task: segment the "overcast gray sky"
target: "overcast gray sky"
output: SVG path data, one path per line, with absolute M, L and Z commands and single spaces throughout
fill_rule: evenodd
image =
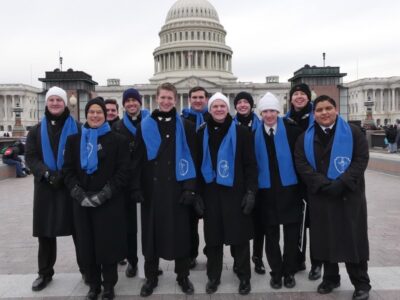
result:
M 295 71 L 306 64 L 322 66 L 322 52 L 327 52 L 326 64 L 330 66 L 340 66 L 342 72 L 346 72 L 345 82 L 367 77 L 377 77 L 400 76 L 400 1 L 396 0 L 334 0 L 311 0 L 307 1 L 281 0 L 272 1 L 260 0 L 235 1 L 231 0 L 209 0 L 218 12 L 221 23 L 227 31 L 226 43 L 233 49 L 233 72 L 240 81 L 264 82 L 267 75 L 279 75 L 281 82 L 287 81 Z M 1 0 L 0 5 L 0 83 L 23 83 L 41 87 L 38 77 L 44 77 L 45 72 L 57 68 L 59 51 L 64 60 L 63 69 L 71 68 L 87 72 L 101 85 L 105 85 L 107 78 L 119 78 L 124 85 L 148 82 L 154 71 L 152 51 L 160 44 L 158 35 L 170 7 L 174 4 L 176 0 L 147 0 L 143 1 L 123 0 Z

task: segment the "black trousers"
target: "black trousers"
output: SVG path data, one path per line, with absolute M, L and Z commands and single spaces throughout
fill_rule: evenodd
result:
M 145 274 L 146 279 L 157 279 L 158 277 L 159 262 L 159 258 L 149 259 L 145 258 L 144 268 Z M 174 270 L 177 275 L 177 279 L 188 277 L 190 273 L 190 267 L 189 269 L 190 263 L 190 259 L 189 257 L 187 258 L 183 258 L 175 259 L 175 270 Z
M 94 286 L 98 287 L 102 284 L 105 287 L 109 288 L 114 287 L 118 280 L 117 263 L 111 264 L 101 264 L 103 265 L 95 264 L 90 264 L 85 267 L 86 273 L 86 279 L 90 286 Z
M 245 242 L 245 243 L 237 245 L 231 245 L 232 253 L 234 255 L 234 259 L 235 265 L 237 269 L 237 274 L 240 280 L 250 280 L 251 276 L 250 263 L 250 247 L 249 242 Z M 207 246 L 207 275 L 210 280 L 220 280 L 222 271 L 223 257 L 223 245 L 218 246 Z
M 128 247 L 127 258 L 128 262 L 133 266 L 136 266 L 138 261 L 137 252 L 137 206 L 136 202 L 132 201 L 126 201 L 125 204 L 126 211 L 127 229 L 127 249 Z
M 298 265 L 302 264 L 306 259 L 307 238 L 307 229 L 306 227 L 304 232 L 303 239 L 303 246 L 302 250 L 298 249 L 298 254 L 297 261 Z M 313 267 L 317 267 L 317 266 L 321 267 L 322 266 L 322 262 L 313 258 L 313 255 L 311 249 L 310 250 L 310 256 L 311 266 Z
M 266 232 L 266 244 L 265 249 L 268 262 L 271 269 L 270 273 L 272 277 L 277 278 L 282 278 L 282 276 L 291 275 L 295 274 L 297 270 L 297 254 L 298 244 L 300 225 L 299 223 L 292 223 L 283 225 L 284 242 L 283 251 L 283 257 L 282 255 L 279 243 L 280 237 L 280 226 L 276 225 L 268 226 Z
M 346 269 L 349 276 L 351 282 L 356 290 L 365 290 L 369 291 L 371 289 L 370 280 L 368 274 L 368 263 L 366 261 L 358 263 L 345 263 Z M 323 281 L 326 281 L 334 283 L 340 283 L 339 267 L 337 263 L 324 262 L 324 268 Z
M 54 266 L 56 261 L 57 253 L 57 244 L 55 236 L 51 238 L 45 237 L 38 237 L 39 246 L 38 251 L 38 265 L 39 269 L 38 274 L 47 277 L 52 277 L 54 274 Z
M 255 257 L 262 259 L 263 255 L 264 244 L 265 234 L 263 228 L 263 224 L 262 215 L 260 212 L 260 206 L 256 204 L 256 209 L 253 213 L 254 233 L 253 246 L 253 250 L 252 255 Z
M 198 226 L 199 219 L 194 210 L 192 209 L 190 213 L 190 234 L 191 238 L 190 253 L 190 258 L 193 259 L 197 258 L 198 254 L 199 241 Z
M 38 237 L 38 241 L 39 245 L 38 250 L 38 274 L 43 276 L 50 277 L 54 276 L 54 266 L 56 262 L 57 254 L 57 244 L 56 237 Z M 83 267 L 82 263 L 78 260 L 78 256 L 76 252 L 77 262 L 80 272 L 84 273 Z M 75 247 L 75 252 L 76 250 L 76 236 L 72 235 Z

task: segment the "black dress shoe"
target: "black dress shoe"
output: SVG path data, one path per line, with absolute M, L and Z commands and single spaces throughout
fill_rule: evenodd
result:
M 158 283 L 158 279 L 156 278 L 154 279 L 147 279 L 143 286 L 142 287 L 140 292 L 140 296 L 142 297 L 146 297 L 150 296 L 153 292 L 155 287 L 157 287 Z
M 220 285 L 220 280 L 215 280 L 211 279 L 207 282 L 206 287 L 206 292 L 207 294 L 211 294 L 215 293 L 218 289 L 219 283 Z
M 97 286 L 91 286 L 88 293 L 86 297 L 86 300 L 96 300 L 101 291 L 101 287 Z
M 265 274 L 266 272 L 265 267 L 261 258 L 254 256 L 253 255 L 252 260 L 255 265 L 254 269 L 257 274 Z
M 302 271 L 306 270 L 306 267 L 305 262 L 302 262 L 298 264 L 298 268 L 297 269 L 298 271 Z
M 35 291 L 40 291 L 44 289 L 52 279 L 52 277 L 51 276 L 47 276 L 39 275 L 39 277 L 35 279 L 33 283 L 32 284 L 32 290 Z
M 271 288 L 275 289 L 279 289 L 282 288 L 282 280 L 281 278 L 277 278 L 271 277 L 270 282 L 270 284 Z
M 122 260 L 117 264 L 122 265 L 126 265 L 127 263 L 128 262 L 124 259 L 125 260 Z
M 187 295 L 193 295 L 194 293 L 194 287 L 192 283 L 189 279 L 188 277 L 183 277 L 185 278 L 179 279 L 177 280 L 179 285 L 181 288 L 182 292 L 186 294 Z
M 294 275 L 286 275 L 288 276 L 284 276 L 284 286 L 287 288 L 292 288 L 296 285 L 296 281 L 295 280 Z
M 321 267 L 319 266 L 312 266 L 308 276 L 309 280 L 314 281 L 319 279 L 320 277 L 321 279 Z
M 190 260 L 189 268 L 192 269 L 194 269 L 196 267 L 197 263 L 197 262 L 196 258 L 194 258 Z
M 364 300 L 369 299 L 369 291 L 365 290 L 356 290 L 353 294 L 352 299 L 357 300 Z
M 125 273 L 126 277 L 131 278 L 135 276 L 136 276 L 137 272 L 137 265 L 133 266 L 129 263 L 128 263 Z
M 322 282 L 318 287 L 317 289 L 318 293 L 322 294 L 326 294 L 331 293 L 333 289 L 338 287 L 340 286 L 340 282 L 336 283 L 334 283 L 326 281 L 322 281 Z
M 102 296 L 102 300 L 111 300 L 115 298 L 115 294 L 114 289 L 113 287 L 104 287 L 104 290 Z
M 248 295 L 250 293 L 251 289 L 251 287 L 250 280 L 246 279 L 248 280 L 240 280 L 239 288 L 238 291 L 240 295 Z

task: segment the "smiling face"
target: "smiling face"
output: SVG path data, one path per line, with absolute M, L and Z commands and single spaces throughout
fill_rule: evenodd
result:
M 51 96 L 47 98 L 46 107 L 47 105 L 48 110 L 51 114 L 55 116 L 59 116 L 64 112 L 65 108 L 65 104 L 63 100 L 63 99 L 58 96 Z
M 309 101 L 307 95 L 307 94 L 302 91 L 295 91 L 297 92 L 293 93 L 291 100 L 291 103 L 296 111 L 300 111 L 302 109 L 307 105 Z
M 105 117 L 103 109 L 98 104 L 94 104 L 90 106 L 87 115 L 87 122 L 90 128 L 99 128 L 105 121 Z
M 159 110 L 162 112 L 168 112 L 172 110 L 175 107 L 176 103 L 176 98 L 174 92 L 169 90 L 161 89 L 159 92 L 159 93 L 156 100 L 159 107 Z
M 264 124 L 270 127 L 272 127 L 277 123 L 277 119 L 279 114 L 279 112 L 275 110 L 267 109 L 268 110 L 263 110 L 261 113 L 262 121 L 263 119 Z
M 205 109 L 207 105 L 208 99 L 206 96 L 206 95 L 205 91 L 201 90 L 193 92 L 192 92 L 189 100 L 191 108 L 195 111 L 200 112 L 201 112 Z
M 228 108 L 227 104 L 222 100 L 215 100 L 211 105 L 210 110 L 209 112 L 214 120 L 215 121 L 219 123 L 223 123 L 225 120 L 228 114 L 229 109 Z
M 248 116 L 250 114 L 251 110 L 251 106 L 249 102 L 245 99 L 241 99 L 237 102 L 236 107 L 236 109 L 239 114 L 244 116 Z
M 336 108 L 333 104 L 326 100 L 326 101 L 317 102 L 314 113 L 315 121 L 320 125 L 326 127 L 330 127 L 336 120 L 338 113 L 337 109 Z
M 128 115 L 132 116 L 136 116 L 139 114 L 141 107 L 141 106 L 140 102 L 133 98 L 128 98 L 124 103 L 124 108 L 128 114 Z

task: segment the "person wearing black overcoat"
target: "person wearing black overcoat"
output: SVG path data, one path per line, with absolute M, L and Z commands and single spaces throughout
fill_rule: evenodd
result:
M 351 281 L 355 288 L 353 299 L 368 299 L 368 293 L 371 288 L 367 270 L 368 270 L 369 251 L 367 219 L 367 210 L 364 175 L 369 159 L 368 145 L 365 137 L 359 128 L 344 121 L 338 114 L 335 101 L 327 95 L 321 95 L 314 101 L 315 124 L 300 136 L 296 144 L 295 155 L 296 167 L 307 186 L 310 212 L 310 245 L 314 258 L 324 262 L 323 282 L 318 286 L 318 292 L 322 294 L 329 293 L 341 284 L 338 266 L 338 262 L 344 262 Z M 348 154 L 344 155 L 342 148 L 347 149 Z M 343 132 L 347 132 L 345 140 L 343 136 Z
M 32 284 L 32 291 L 41 291 L 52 279 L 57 253 L 56 237 L 74 235 L 72 220 L 72 206 L 71 199 L 63 181 L 62 166 L 66 139 L 68 135 L 75 134 L 79 129 L 78 125 L 72 117 L 66 105 L 67 101 L 67 93 L 59 87 L 51 87 L 45 95 L 46 102 L 45 115 L 41 122 L 31 128 L 27 136 L 25 158 L 27 164 L 34 176 L 33 213 L 33 236 L 38 238 L 39 246 L 38 256 L 39 276 Z
M 255 143 L 259 177 L 259 189 L 257 196 L 258 207 L 262 216 L 263 230 L 266 236 L 266 256 L 271 269 L 271 277 L 270 284 L 272 288 L 277 289 L 282 288 L 282 276 L 284 285 L 288 288 L 293 288 L 296 283 L 294 276 L 297 270 L 297 248 L 299 237 L 300 225 L 302 218 L 302 200 L 299 189 L 299 181 L 295 170 L 293 154 L 296 141 L 302 130 L 291 121 L 278 116 L 281 109 L 279 101 L 274 95 L 268 92 L 260 100 L 258 106 L 262 119 L 262 123 L 255 132 Z M 282 255 L 280 247 L 280 224 L 283 228 L 284 239 Z
M 232 117 L 228 114 L 229 108 L 229 100 L 222 93 L 216 93 L 209 100 L 208 106 L 211 117 L 203 127 L 198 131 L 199 157 L 202 158 L 200 177 L 201 194 L 204 200 L 205 207 L 204 216 L 204 233 L 206 245 L 208 283 L 205 291 L 210 294 L 216 292 L 220 283 L 223 259 L 223 244 L 233 246 L 233 253 L 238 276 L 240 281 L 239 288 L 239 293 L 244 295 L 249 293 L 251 289 L 250 280 L 251 275 L 250 264 L 250 249 L 249 242 L 253 237 L 253 223 L 251 214 L 255 203 L 255 194 L 257 190 L 257 170 L 251 133 L 245 128 L 233 122 Z M 231 163 L 224 159 L 218 161 L 218 157 L 225 151 L 229 152 L 236 151 Z M 202 149 L 208 147 L 210 156 Z M 229 141 L 235 141 L 231 137 L 236 134 L 236 143 Z M 208 141 L 204 138 L 205 134 L 209 135 Z M 225 182 L 224 178 L 230 178 L 230 182 Z M 222 145 L 229 145 L 221 151 Z M 209 178 L 207 174 L 214 174 Z M 206 166 L 208 171 L 203 171 Z
M 144 117 L 147 117 L 149 113 L 147 110 L 141 110 L 142 102 L 142 97 L 139 92 L 139 91 L 133 88 L 129 88 L 123 92 L 122 102 L 124 109 L 124 114 L 123 119 L 119 120 L 112 125 L 112 130 L 122 135 L 127 139 L 131 162 L 130 174 L 129 177 L 133 179 L 133 175 L 136 170 L 132 168 L 133 156 L 133 152 L 136 136 L 136 129 Z M 137 250 L 137 204 L 135 199 L 133 196 L 132 186 L 128 184 L 124 191 L 125 203 L 125 208 L 127 224 L 127 236 L 128 252 L 127 256 L 128 264 L 124 274 L 129 278 L 134 277 L 137 272 L 137 265 L 138 261 Z
M 69 137 L 66 145 L 64 170 L 65 176 L 65 183 L 73 199 L 73 218 L 76 229 L 78 254 L 84 266 L 90 289 L 86 299 L 96 299 L 101 290 L 101 283 L 104 288 L 102 299 L 114 299 L 114 287 L 118 279 L 117 268 L 117 263 L 126 256 L 127 247 L 126 242 L 126 222 L 124 208 L 124 196 L 122 191 L 128 180 L 130 159 L 127 142 L 124 137 L 111 131 L 109 124 L 105 121 L 106 115 L 106 108 L 102 98 L 93 98 L 86 104 L 85 111 L 87 121 L 82 128 L 82 133 Z
M 185 294 L 193 294 L 194 290 L 193 285 L 189 279 L 190 249 L 191 242 L 190 231 L 190 216 L 193 202 L 197 201 L 196 194 L 196 176 L 195 172 L 196 150 L 195 127 L 191 122 L 180 118 L 175 109 L 177 93 L 175 87 L 169 83 L 164 83 L 158 87 L 156 97 L 159 108 L 153 111 L 151 115 L 139 124 L 135 142 L 134 157 L 135 179 L 133 184 L 134 198 L 143 198 L 141 206 L 142 238 L 142 248 L 145 261 L 144 269 L 146 280 L 141 289 L 140 296 L 145 297 L 151 295 L 158 284 L 158 275 L 159 259 L 175 260 L 175 270 L 177 282 Z M 186 149 L 186 156 L 182 158 L 177 158 L 178 149 Z M 148 144 L 156 141 L 159 136 L 158 144 Z M 178 133 L 182 143 L 178 144 Z
M 238 124 L 243 126 L 249 130 L 250 132 L 254 133 L 260 122 L 259 118 L 253 110 L 254 104 L 254 100 L 251 94 L 245 91 L 241 91 L 235 96 L 234 101 L 234 106 L 237 113 L 234 118 L 234 121 Z M 254 232 L 253 247 L 252 256 L 252 260 L 254 264 L 254 271 L 258 274 L 265 274 L 265 267 L 263 261 L 263 249 L 265 236 L 262 224 L 262 216 L 260 213 L 260 209 L 258 209 L 259 204 L 256 200 L 255 208 L 253 212 Z M 234 263 L 234 270 L 236 268 Z
M 203 123 L 210 118 L 210 116 L 207 109 L 207 105 L 209 96 L 207 90 L 203 87 L 199 86 L 195 86 L 189 90 L 188 94 L 188 98 L 190 106 L 191 107 L 182 109 L 182 117 L 191 122 L 196 126 L 196 130 L 200 127 L 202 123 Z M 190 267 L 191 269 L 195 268 L 197 264 L 197 260 L 199 244 L 199 238 L 198 229 L 199 217 L 197 213 L 192 209 L 190 218 L 191 220 L 191 236 Z
M 308 85 L 304 83 L 293 85 L 289 93 L 290 105 L 290 109 L 286 115 L 286 118 L 295 122 L 302 130 L 302 132 L 306 131 L 309 126 L 314 122 L 313 111 L 313 106 L 311 100 L 312 94 Z M 309 228 L 309 209 L 305 206 L 305 222 L 303 232 L 303 242 L 302 240 L 303 248 L 298 250 L 298 271 L 306 270 L 305 259 L 306 261 L 307 238 L 307 228 Z M 321 276 L 321 271 L 322 263 L 314 258 L 310 250 L 310 255 L 311 267 L 308 276 L 309 280 L 318 280 Z M 308 202 L 307 197 L 306 185 L 302 182 L 300 182 L 300 191 L 306 204 Z

